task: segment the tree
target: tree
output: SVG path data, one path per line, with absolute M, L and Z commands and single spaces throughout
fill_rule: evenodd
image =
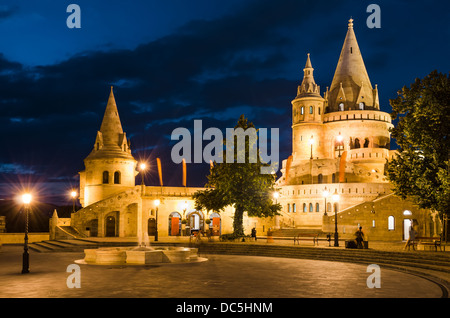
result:
M 394 192 L 402 198 L 411 197 L 419 207 L 438 211 L 441 218 L 444 214 L 449 214 L 450 208 L 450 183 L 449 179 L 450 145 L 449 133 L 450 129 L 450 76 L 434 71 L 422 79 L 416 79 L 410 88 L 406 87 L 399 91 L 397 99 L 389 100 L 393 110 L 392 114 L 393 119 L 399 118 L 398 124 L 395 128 L 391 129 L 392 137 L 396 139 L 399 149 L 398 156 L 388 163 L 387 175 L 394 187 Z
M 273 204 L 273 194 L 275 191 L 274 187 L 276 176 L 275 174 L 261 174 L 261 167 L 267 164 L 261 162 L 259 154 L 256 157 L 256 162 L 251 162 L 250 157 L 250 149 L 256 145 L 255 140 L 251 138 L 245 138 L 245 148 L 240 151 L 237 147 L 233 147 L 234 155 L 234 162 L 229 162 L 215 163 L 211 169 L 206 186 L 206 190 L 198 191 L 193 196 L 197 209 L 204 209 L 219 212 L 223 211 L 226 206 L 233 206 L 235 209 L 233 227 L 233 234 L 237 236 L 244 236 L 243 225 L 243 218 L 244 212 L 248 212 L 248 216 L 261 217 L 268 217 L 276 215 L 281 208 L 281 204 Z M 248 129 L 255 129 L 254 125 L 241 115 L 235 129 L 242 128 L 244 132 Z M 225 148 L 234 146 L 228 144 L 224 141 Z M 237 137 L 234 135 L 234 145 L 237 145 Z M 238 162 L 238 158 L 245 159 L 242 163 Z M 226 149 L 223 152 L 223 158 L 226 158 Z

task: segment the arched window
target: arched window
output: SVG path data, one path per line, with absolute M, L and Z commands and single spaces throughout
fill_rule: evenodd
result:
M 392 215 L 388 217 L 388 230 L 395 230 L 395 222 L 394 215 L 393 217 Z
M 364 110 L 365 106 L 365 103 L 364 102 L 360 102 L 359 104 L 359 108 L 360 110 Z
M 309 205 L 309 212 L 313 212 L 313 205 L 311 202 Z
M 319 203 L 316 203 L 316 212 L 319 212 L 320 210 L 320 208 Z
M 301 115 L 305 114 L 304 113 L 304 106 L 302 106 L 300 110 Z
M 336 181 L 336 177 L 334 172 L 332 175 L 332 183 L 335 183 Z
M 318 182 L 319 184 L 323 183 L 323 176 L 324 175 L 320 174 L 318 176 Z
M 309 113 L 312 114 L 313 114 L 313 106 L 310 106 L 309 109 Z
M 340 103 L 339 106 L 339 111 L 344 111 L 344 103 Z
M 291 206 L 288 202 L 287 206 L 288 212 L 291 212 Z
M 360 143 L 359 138 L 355 138 L 355 143 L 354 148 L 356 149 L 360 148 Z
M 121 182 L 121 175 L 119 171 L 116 171 L 114 174 L 114 184 L 120 184 Z
M 296 204 L 294 203 L 292 204 L 293 208 L 293 211 L 295 214 L 296 210 Z
M 365 138 L 363 147 L 366 148 L 370 147 L 369 146 L 369 139 L 367 138 Z
M 109 173 L 108 171 L 104 171 L 103 174 L 103 184 L 108 184 L 109 182 Z
M 307 212 L 307 207 L 306 203 L 303 203 L 303 212 Z

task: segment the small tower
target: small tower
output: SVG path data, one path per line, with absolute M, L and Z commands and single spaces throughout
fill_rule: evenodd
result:
M 313 74 L 314 69 L 311 62 L 309 53 L 308 52 L 306 64 L 303 70 L 304 74 L 301 85 L 298 86 L 296 98 L 292 102 L 292 109 L 293 149 L 293 160 L 302 160 L 311 159 L 311 156 L 315 158 L 323 156 L 320 147 L 322 136 L 322 120 L 324 101 L 320 94 L 320 88 L 315 82 Z M 311 152 L 311 145 L 313 150 Z
M 95 202 L 102 200 L 108 196 L 135 186 L 135 177 L 137 173 L 136 168 L 137 162 L 131 154 L 130 141 L 126 138 L 126 134 L 123 130 L 113 92 L 113 87 L 112 87 L 100 129 L 97 133 L 95 143 L 93 149 L 84 161 L 85 166 L 85 170 L 80 173 L 80 201 L 83 207 L 87 206 Z

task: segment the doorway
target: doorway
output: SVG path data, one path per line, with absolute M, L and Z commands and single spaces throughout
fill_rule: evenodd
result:
M 412 225 L 412 220 L 410 219 L 404 219 L 403 222 L 403 240 L 406 241 L 409 239 L 409 231 Z
M 105 236 L 108 237 L 115 237 L 116 235 L 116 220 L 114 216 L 108 216 L 106 219 L 106 227 Z

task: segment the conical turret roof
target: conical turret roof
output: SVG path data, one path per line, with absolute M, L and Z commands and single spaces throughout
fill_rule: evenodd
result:
M 310 58 L 310 54 L 308 52 L 307 56 L 307 60 L 304 69 L 303 68 L 304 74 L 303 79 L 301 85 L 298 86 L 297 98 L 306 97 L 317 97 L 321 98 L 320 93 L 320 86 L 318 86 L 315 82 L 313 74 L 314 69 L 311 62 Z
M 113 86 L 111 90 L 103 118 L 100 129 L 97 133 L 97 135 L 94 148 L 90 154 L 86 159 L 115 158 L 127 158 L 134 159 L 131 154 L 131 150 L 129 146 L 129 143 L 123 130 L 120 119 L 113 91 Z
M 348 28 L 346 36 L 328 95 L 328 103 L 330 111 L 337 111 L 339 103 L 343 102 L 345 106 L 345 110 L 358 108 L 357 102 L 363 101 L 367 107 L 374 107 L 374 93 L 361 53 L 353 27 L 353 19 L 349 19 Z

